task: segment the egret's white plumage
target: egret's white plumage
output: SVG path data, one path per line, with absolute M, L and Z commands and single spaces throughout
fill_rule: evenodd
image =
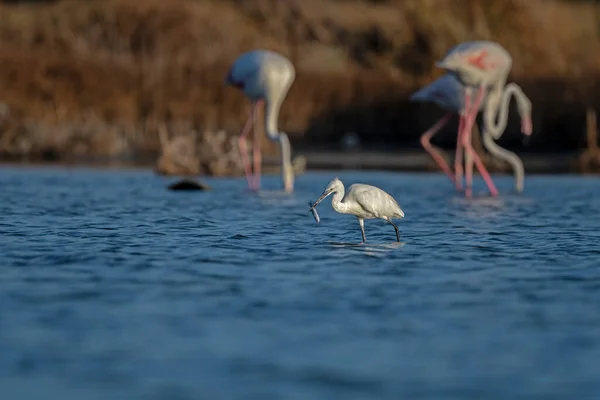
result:
M 251 189 L 256 190 L 260 187 L 260 173 L 261 163 L 260 140 L 255 133 L 253 137 L 254 149 L 254 179 L 251 178 L 251 171 L 250 162 L 247 158 L 246 137 L 254 127 L 254 122 L 258 105 L 264 105 L 264 126 L 267 137 L 271 140 L 279 142 L 281 153 L 282 179 L 285 190 L 289 192 L 293 191 L 294 181 L 294 173 L 291 161 L 291 150 L 288 135 L 278 129 L 278 117 L 281 106 L 295 78 L 295 68 L 289 59 L 278 53 L 267 50 L 255 50 L 243 54 L 237 58 L 227 74 L 226 83 L 240 88 L 243 92 L 253 103 L 251 114 L 241 133 L 239 143 L 248 184 Z
M 382 219 L 389 223 L 394 227 L 398 242 L 400 241 L 398 228 L 393 222 L 394 218 L 400 219 L 404 217 L 404 213 L 394 198 L 383 190 L 374 186 L 363 184 L 354 184 L 349 187 L 348 192 L 345 192 L 344 184 L 336 177 L 330 182 L 325 190 L 312 206 L 311 211 L 324 199 L 333 193 L 332 202 L 332 206 L 335 211 L 342 214 L 350 214 L 356 216 L 360 224 L 363 242 L 367 241 L 364 229 L 364 219 Z

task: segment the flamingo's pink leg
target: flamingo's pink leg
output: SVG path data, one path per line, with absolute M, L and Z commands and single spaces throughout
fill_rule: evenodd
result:
M 464 129 L 461 140 L 470 144 L 472 144 L 472 128 L 478 112 L 478 103 L 477 98 L 473 100 L 472 107 L 467 102 Z M 465 156 L 465 182 L 466 192 L 468 192 L 468 197 L 470 197 L 472 193 L 472 188 L 473 166 L 474 160 L 471 152 L 467 152 Z M 466 94 L 468 95 L 470 100 L 470 94 Z M 470 93 L 469 89 L 468 93 Z
M 248 119 L 243 128 L 238 142 L 247 181 L 248 185 L 251 190 L 254 190 L 258 189 L 254 186 L 251 174 L 252 173 L 250 161 L 248 157 L 248 149 L 246 143 L 246 137 L 250 132 L 253 128 L 253 123 L 256 110 L 256 105 L 254 102 Z
M 463 157 L 462 140 L 461 135 L 464 128 L 464 117 L 461 112 L 459 115 L 459 124 L 458 128 L 456 150 L 454 162 L 455 172 L 455 179 L 454 179 L 456 190 L 462 190 L 463 172 Z
M 261 180 L 261 166 L 262 162 L 261 151 L 261 147 L 260 132 L 258 135 L 255 126 L 253 129 L 253 151 L 254 173 L 254 185 L 255 189 L 260 188 Z M 256 107 L 260 106 L 264 106 L 264 100 L 258 100 L 255 104 Z M 255 109 L 252 116 L 252 122 L 254 126 L 256 122 L 256 109 Z
M 489 189 L 492 196 L 497 196 L 498 192 L 484 164 L 472 147 L 471 136 L 472 127 L 480 105 L 485 93 L 485 87 L 481 86 L 479 89 L 478 95 L 471 109 L 467 113 L 465 125 L 462 135 L 463 144 L 470 155 L 471 159 L 465 167 L 466 185 L 465 193 L 467 197 L 471 197 L 472 191 L 472 163 L 473 161 Z
M 453 114 L 448 113 L 421 136 L 420 141 L 423 147 L 440 167 L 444 173 L 448 176 L 450 180 L 454 183 L 454 178 L 451 170 L 447 164 L 444 159 L 431 144 L 430 140 L 441 128 L 447 124 Z
M 470 91 L 468 88 L 465 92 L 464 107 L 460 114 L 458 131 L 457 138 L 457 143 L 455 159 L 456 188 L 458 191 L 462 190 L 463 174 L 464 171 L 463 168 L 464 161 L 466 161 L 467 165 L 470 160 L 470 156 L 467 155 L 468 160 L 463 161 L 463 137 L 465 129 L 466 118 L 469 114 L 471 103 Z

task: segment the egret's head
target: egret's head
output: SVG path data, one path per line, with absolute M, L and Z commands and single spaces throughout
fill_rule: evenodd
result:
M 325 192 L 329 192 L 332 193 L 337 191 L 341 191 L 339 190 L 344 187 L 341 181 L 338 177 L 334 177 L 332 181 L 330 181 L 330 182 L 326 188 Z
M 335 177 L 327 186 L 323 193 L 322 194 L 314 203 L 310 210 L 314 208 L 322 201 L 327 197 L 332 194 L 336 192 L 339 192 L 343 190 L 343 184 L 339 178 Z

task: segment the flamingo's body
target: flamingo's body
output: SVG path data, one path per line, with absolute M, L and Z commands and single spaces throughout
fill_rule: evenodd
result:
M 499 138 L 503 132 L 507 122 L 496 122 L 501 100 L 507 99 L 505 88 L 506 81 L 512 65 L 512 59 L 509 53 L 499 44 L 491 41 L 474 41 L 463 43 L 452 48 L 436 66 L 444 69 L 455 75 L 464 86 L 464 102 L 460 120 L 459 133 L 457 143 L 457 163 L 462 159 L 462 146 L 466 148 L 467 160 L 465 171 L 466 185 L 465 194 L 470 198 L 472 190 L 472 162 L 474 162 L 493 196 L 498 193 L 485 167 L 471 145 L 471 130 L 477 114 L 483 103 L 485 129 L 495 139 Z M 533 132 L 530 115 L 522 118 L 522 130 L 524 134 L 529 135 Z M 457 168 L 455 182 L 459 188 L 462 180 L 462 168 Z M 474 90 L 478 95 L 473 99 Z
M 278 130 L 278 117 L 281 106 L 295 78 L 295 69 L 290 60 L 278 53 L 266 50 L 256 50 L 245 53 L 238 57 L 228 72 L 225 83 L 238 87 L 253 103 L 251 114 L 240 135 L 239 143 L 246 176 L 250 189 L 257 191 L 260 187 L 260 178 L 261 156 L 259 135 L 253 134 L 253 145 L 254 177 L 251 176 L 251 165 L 247 156 L 246 137 L 254 127 L 255 116 L 259 105 L 264 106 L 265 114 L 265 131 L 268 138 L 279 142 L 281 151 L 282 180 L 285 190 L 289 192 L 293 191 L 294 185 L 294 173 L 291 161 L 291 153 L 290 144 L 287 134 Z
M 404 218 L 404 213 L 394 198 L 390 195 L 381 189 L 370 185 L 362 184 L 354 184 L 350 186 L 348 192 L 345 192 L 343 183 L 336 177 L 330 182 L 325 190 L 319 198 L 315 201 L 310 210 L 311 211 L 324 199 L 333 193 L 332 206 L 335 211 L 342 214 L 350 214 L 356 216 L 360 224 L 363 242 L 367 241 L 364 229 L 364 219 L 382 219 L 389 223 L 394 227 L 398 242 L 400 241 L 398 228 L 393 222 L 393 218 Z
M 455 183 L 455 179 L 447 164 L 430 142 L 431 137 L 437 133 L 449 120 L 452 113 L 461 113 L 465 106 L 464 97 L 465 87 L 454 74 L 447 73 L 415 93 L 410 97 L 411 101 L 430 101 L 449 111 L 441 120 L 423 134 L 421 138 L 421 143 L 451 180 Z M 484 147 L 493 155 L 507 162 L 512 166 L 515 178 L 515 187 L 518 192 L 523 191 L 524 171 L 523 163 L 517 155 L 497 145 L 494 140 L 501 136 L 506 126 L 508 118 L 508 112 L 511 96 L 515 95 L 520 116 L 523 120 L 530 119 L 531 103 L 519 87 L 513 83 L 509 83 L 503 90 L 503 94 L 500 102 L 496 104 L 499 109 L 499 121 L 498 125 L 501 129 L 500 135 L 494 137 L 491 131 L 485 127 L 482 134 Z M 486 96 L 477 111 L 480 111 L 487 100 Z M 460 166 L 462 160 L 456 159 L 456 164 Z

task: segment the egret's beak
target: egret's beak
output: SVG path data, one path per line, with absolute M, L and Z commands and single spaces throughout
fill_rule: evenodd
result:
M 324 191 L 322 195 L 317 199 L 309 210 L 309 212 L 313 212 L 311 211 L 322 201 L 328 196 L 333 193 L 333 189 L 326 189 L 328 190 Z

